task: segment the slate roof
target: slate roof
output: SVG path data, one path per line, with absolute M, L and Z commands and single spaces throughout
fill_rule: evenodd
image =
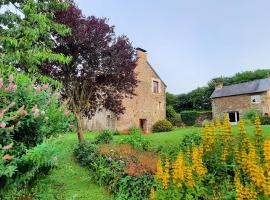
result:
M 233 96 L 245 94 L 249 94 L 263 92 L 268 91 L 270 88 L 270 76 L 269 78 L 259 79 L 253 81 L 237 84 L 226 86 L 220 89 L 215 89 L 215 90 L 210 97 L 211 98 L 216 98 L 229 96 Z

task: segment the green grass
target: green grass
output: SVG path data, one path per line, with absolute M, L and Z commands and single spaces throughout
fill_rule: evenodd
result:
M 39 180 L 37 184 L 34 188 L 34 199 L 47 200 L 81 200 L 85 199 L 90 200 L 108 200 L 113 199 L 104 189 L 93 182 L 89 173 L 86 169 L 80 166 L 74 159 L 72 155 L 72 151 L 77 143 L 77 135 L 74 133 L 69 133 L 62 137 L 62 142 L 58 144 L 62 154 L 63 154 L 59 161 L 59 167 L 55 169 L 47 176 Z M 145 135 L 144 137 L 149 139 L 152 147 L 155 147 L 161 145 L 166 147 L 178 145 L 183 137 L 188 134 L 195 133 L 199 133 L 200 128 L 196 127 L 188 127 L 186 128 L 179 128 L 174 130 L 170 132 L 156 133 Z M 248 126 L 246 127 L 248 135 L 252 136 L 254 134 L 255 126 Z M 262 126 L 264 135 L 269 136 L 270 130 L 270 125 Z M 87 140 L 91 140 L 98 135 L 95 133 L 86 133 L 85 135 Z M 115 141 L 118 142 L 125 137 L 129 136 L 120 135 L 118 136 L 114 136 Z M 237 134 L 238 128 L 233 126 L 233 132 Z
M 76 134 L 66 134 L 62 139 L 62 141 L 59 145 L 62 155 L 59 161 L 59 167 L 55 169 L 47 176 L 41 179 L 39 179 L 37 185 L 33 188 L 34 194 L 34 199 L 45 200 L 108 200 L 113 199 L 105 190 L 104 188 L 97 185 L 91 179 L 90 172 L 86 169 L 80 166 L 74 159 L 72 155 L 72 151 L 77 143 L 77 138 Z M 91 134 L 87 134 L 86 139 L 92 139 L 95 135 Z
M 144 137 L 149 139 L 151 143 L 151 146 L 156 146 L 160 145 L 165 146 L 173 146 L 179 144 L 182 138 L 186 135 L 194 133 L 199 133 L 201 128 L 197 127 L 186 127 L 184 128 L 178 128 L 170 132 L 153 133 L 151 134 L 145 135 Z M 262 127 L 263 133 L 265 136 L 269 135 L 270 131 L 270 125 L 263 125 Z M 247 133 L 250 137 L 251 136 L 254 134 L 255 127 L 251 125 L 252 126 L 246 126 Z M 115 141 L 119 141 L 123 138 L 128 136 L 124 136 L 120 135 L 121 136 L 115 136 Z M 232 128 L 234 133 L 236 133 L 238 132 L 238 128 L 237 126 L 233 126 Z

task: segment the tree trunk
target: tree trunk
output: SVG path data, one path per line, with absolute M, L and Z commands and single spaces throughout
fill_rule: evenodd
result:
M 84 140 L 84 136 L 83 123 L 83 119 L 82 115 L 78 112 L 75 112 L 75 117 L 76 115 L 78 129 L 77 132 L 79 142 L 85 141 Z

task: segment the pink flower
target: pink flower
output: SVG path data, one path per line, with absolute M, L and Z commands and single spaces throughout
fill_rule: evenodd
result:
M 12 83 L 11 82 L 5 90 L 9 92 L 12 92 L 16 90 L 17 88 L 18 87 L 14 84 Z
M 12 143 L 8 145 L 7 145 L 2 148 L 4 150 L 8 150 L 12 148 L 13 147 L 13 143 Z
M 9 154 L 6 154 L 3 158 L 2 156 L 2 160 L 11 160 L 15 157 Z
M 48 89 L 49 85 L 49 83 L 47 83 L 43 85 L 42 88 L 44 90 Z
M 34 117 L 38 117 L 39 115 L 39 110 L 38 109 L 34 111 L 33 115 Z
M 0 122 L 0 128 L 5 128 L 6 127 L 6 123 L 4 122 Z
M 36 104 L 32 109 L 32 110 L 34 117 L 38 117 L 39 115 L 40 110 L 38 108 Z
M 0 89 L 3 88 L 4 82 L 3 84 L 3 80 L 4 79 L 0 78 Z
M 9 83 L 12 83 L 14 79 L 14 78 L 12 74 L 10 74 L 8 80 Z
M 26 116 L 27 115 L 27 111 L 25 109 L 24 111 L 24 106 L 20 107 L 18 111 L 17 110 L 18 115 L 22 116 Z
M 70 115 L 70 111 L 66 110 L 65 110 L 64 114 L 65 116 L 69 116 Z
M 39 86 L 37 86 L 35 90 L 36 90 L 37 93 L 42 91 L 42 88 Z

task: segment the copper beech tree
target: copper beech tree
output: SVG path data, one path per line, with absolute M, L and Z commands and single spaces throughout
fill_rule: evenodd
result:
M 134 96 L 134 89 L 137 84 L 136 75 L 134 71 L 136 64 L 135 52 L 129 40 L 126 36 L 116 36 L 114 30 L 114 26 L 110 26 L 105 18 L 85 17 L 77 6 L 73 2 L 69 2 L 71 6 L 66 10 L 55 13 L 55 21 L 65 25 L 70 28 L 71 33 L 64 37 L 56 35 L 54 37 L 58 46 L 52 51 L 71 57 L 71 61 L 67 64 L 62 64 L 48 63 L 42 67 L 42 72 L 60 81 L 63 85 L 63 93 L 64 97 L 68 98 L 71 107 L 76 116 L 78 125 L 78 137 L 79 141 L 84 140 L 83 127 L 83 117 L 87 117 L 91 118 L 99 109 L 106 109 L 112 111 L 117 115 L 123 113 L 124 109 L 122 102 L 122 98 Z

